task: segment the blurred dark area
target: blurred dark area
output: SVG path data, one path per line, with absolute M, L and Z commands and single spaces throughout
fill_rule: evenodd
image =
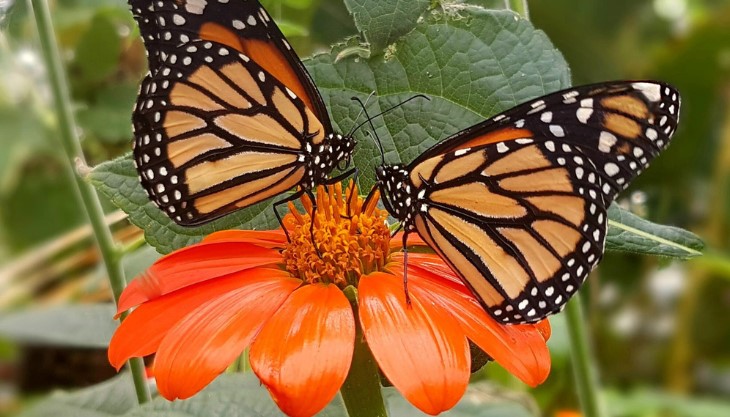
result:
M 672 145 L 618 200 L 626 208 L 654 222 L 673 225 L 693 231 L 706 241 L 706 255 L 684 263 L 621 253 L 608 253 L 583 292 L 597 364 L 606 393 L 616 416 L 685 416 L 708 402 L 721 413 L 730 408 L 730 241 L 730 0 L 534 0 L 529 2 L 532 24 L 545 31 L 570 64 L 574 85 L 617 79 L 658 79 L 675 85 L 682 94 L 681 122 Z M 111 301 L 109 288 L 99 266 L 90 231 L 80 207 L 56 137 L 52 102 L 34 23 L 24 1 L 0 0 L 0 271 L 0 316 L 28 307 Z M 145 66 L 144 48 L 126 4 L 123 0 L 59 0 L 51 2 L 57 39 L 63 51 L 85 154 L 90 166 L 131 151 L 130 113 Z M 0 339 L 0 415 L 12 415 L 24 401 L 33 400 L 27 393 L 70 385 L 71 373 L 76 385 L 84 385 L 111 375 L 98 355 L 53 352 L 66 348 L 19 344 L 11 338 Z M 264 0 L 264 4 L 302 57 L 328 49 L 329 45 L 357 33 L 342 0 Z M 578 409 L 564 320 L 557 316 L 551 343 L 554 362 L 550 380 L 532 392 L 546 416 Z M 107 202 L 108 221 L 122 245 L 139 243 L 142 234 Z M 477 377 L 487 377 L 511 388 L 525 389 L 496 367 L 488 365 Z M 129 270 L 142 270 L 155 256 L 147 254 L 128 260 Z M 63 376 L 56 384 L 50 376 L 54 369 Z M 481 2 L 499 7 L 504 7 L 504 1 Z M 46 376 L 36 376 L 39 368 L 50 370 Z

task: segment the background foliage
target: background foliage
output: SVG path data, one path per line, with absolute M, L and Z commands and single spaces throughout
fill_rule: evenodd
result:
M 653 222 L 676 225 L 699 234 L 707 243 L 707 256 L 683 263 L 623 253 L 609 253 L 584 291 L 599 367 L 614 416 L 678 415 L 730 415 L 730 352 L 730 274 L 728 188 L 730 165 L 730 2 L 719 0 L 530 1 L 530 23 L 545 33 L 535 32 L 508 11 L 481 15 L 460 1 L 269 0 L 264 3 L 302 56 L 317 55 L 307 63 L 322 90 L 336 124 L 345 132 L 353 125 L 356 112 L 348 97 L 379 91 L 373 111 L 402 101 L 415 91 L 430 94 L 431 102 L 415 101 L 375 122 L 391 161 L 409 160 L 436 140 L 518 102 L 564 86 L 613 79 L 657 78 L 677 85 L 683 96 L 682 118 L 672 146 L 619 199 L 623 207 Z M 0 2 L 0 229 L 0 308 L 6 310 L 105 299 L 106 288 L 88 237 L 82 229 L 84 218 L 73 196 L 73 187 L 60 153 L 46 76 L 38 50 L 35 28 L 25 2 Z M 53 5 L 56 34 L 64 54 L 85 152 L 91 166 L 127 154 L 131 143 L 130 111 L 145 64 L 143 47 L 125 3 L 120 0 L 57 0 Z M 147 226 L 150 243 L 164 252 L 183 245 L 225 223 L 181 236 L 133 190 L 137 183 L 128 161 L 97 168 L 90 178 L 118 204 L 126 195 L 137 212 L 136 225 Z M 577 407 L 563 322 L 556 317 L 551 344 L 555 369 L 547 383 L 512 402 L 528 404 L 522 412 L 531 412 L 536 405 L 547 414 Z M 15 369 L 25 345 L 39 342 L 18 334 L 18 323 L 0 319 L 0 330 L 16 338 L 0 345 L 0 390 L 15 390 L 3 369 Z M 526 389 L 495 366 L 488 366 L 474 378 L 492 381 L 485 398 L 504 398 Z M 129 277 L 154 260 L 156 253 L 145 246 L 125 259 Z M 252 220 L 257 226 L 272 225 L 270 213 L 261 205 L 227 221 Z M 87 326 L 76 326 L 78 338 L 106 335 L 113 324 L 97 321 Z M 140 236 L 123 221 L 114 226 L 120 240 L 138 246 Z M 375 161 L 376 154 L 370 140 L 362 136 L 358 160 Z M 0 409 L 12 413 L 27 397 L 0 397 Z M 469 4 L 504 9 L 504 1 L 473 0 Z M 538 64 L 531 68 L 520 68 L 525 59 Z M 504 91 L 505 77 L 514 91 Z M 225 391 L 225 380 L 216 389 Z M 114 205 L 106 205 L 113 217 Z

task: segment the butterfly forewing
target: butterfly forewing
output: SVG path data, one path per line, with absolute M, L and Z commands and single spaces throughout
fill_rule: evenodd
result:
M 308 149 L 324 140 L 323 128 L 319 121 L 296 95 L 248 57 L 227 46 L 208 41 L 194 41 L 169 52 L 158 71 L 145 79 L 133 114 L 136 136 L 134 155 L 143 185 L 157 205 L 178 223 L 188 225 L 204 222 L 283 192 L 298 185 L 305 175 L 303 162 Z M 302 141 L 303 135 L 312 142 Z
M 322 98 L 304 66 L 269 15 L 257 0 L 129 0 L 148 53 L 149 71 L 143 82 L 132 117 L 135 136 L 134 156 L 142 184 L 154 202 L 174 221 L 183 225 L 198 225 L 297 187 L 302 192 L 309 192 L 315 185 L 326 183 L 332 170 L 343 162 L 348 165 L 354 146 L 354 140 L 334 133 Z
M 160 68 L 167 56 L 179 46 L 197 40 L 208 40 L 226 45 L 246 55 L 300 97 L 323 124 L 328 132 L 332 130 L 328 115 L 321 97 L 309 74 L 289 43 L 263 7 L 255 0 L 238 1 L 204 0 L 177 0 L 171 1 L 129 0 L 132 11 L 140 27 L 141 34 L 147 48 L 150 71 L 154 73 Z
M 516 107 L 489 120 L 460 132 L 428 150 L 402 171 L 406 184 L 397 185 L 396 175 L 380 179 L 388 205 L 409 231 L 416 230 L 459 274 L 488 311 L 498 320 L 509 323 L 536 321 L 561 309 L 602 257 L 607 227 L 606 211 L 616 194 L 630 183 L 668 143 L 677 126 L 679 99 L 677 91 L 668 85 L 651 81 L 605 83 L 574 88 L 548 95 Z

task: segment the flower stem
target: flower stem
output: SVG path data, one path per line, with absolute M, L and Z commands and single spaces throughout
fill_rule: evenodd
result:
M 345 406 L 350 417 L 388 417 L 383 398 L 380 383 L 380 377 L 377 365 L 364 338 L 357 314 L 357 306 L 353 303 L 357 329 L 352 364 L 347 377 L 340 391 Z
M 715 151 L 714 172 L 708 189 L 713 190 L 705 203 L 709 208 L 709 213 L 704 218 L 698 229 L 711 251 L 689 263 L 690 269 L 688 275 L 685 279 L 687 284 L 680 298 L 675 320 L 676 325 L 673 338 L 671 342 L 667 373 L 668 388 L 675 393 L 686 393 L 692 391 L 695 378 L 691 376 L 696 352 L 693 338 L 697 330 L 695 326 L 698 309 L 703 306 L 702 299 L 703 291 L 714 276 L 728 277 L 730 273 L 726 255 L 727 243 L 725 229 L 728 207 L 728 191 L 730 184 L 730 82 L 726 83 L 717 90 L 723 99 L 719 107 L 725 109 L 725 121 L 720 127 L 717 141 L 719 149 Z
M 505 0 L 505 4 L 507 8 L 515 12 L 520 15 L 525 19 L 529 20 L 529 8 L 526 0 Z
M 48 5 L 46 0 L 28 0 L 28 6 L 33 12 L 41 44 L 44 59 L 52 89 L 60 139 L 67 159 L 69 169 L 76 185 L 77 195 L 86 211 L 111 284 L 115 301 L 117 300 L 125 285 L 125 280 L 117 248 L 110 230 L 106 225 L 103 211 L 98 196 L 92 186 L 84 181 L 73 169 L 78 164 L 84 164 L 82 149 L 75 131 L 76 124 L 72 112 L 68 85 L 62 65 L 55 38 Z M 149 393 L 145 378 L 143 361 L 135 358 L 130 364 L 139 403 L 149 401 Z
M 605 417 L 605 409 L 600 399 L 598 378 L 592 358 L 579 294 L 576 294 L 566 307 L 565 313 L 567 317 L 567 321 L 575 380 L 575 384 L 580 400 L 583 417 Z

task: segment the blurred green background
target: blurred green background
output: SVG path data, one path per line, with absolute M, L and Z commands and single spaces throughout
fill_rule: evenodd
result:
M 666 262 L 660 259 L 609 252 L 583 292 L 599 371 L 614 416 L 730 416 L 730 255 L 728 251 L 730 155 L 730 0 L 535 0 L 529 2 L 530 19 L 537 28 L 544 30 L 571 66 L 574 85 L 613 79 L 651 78 L 671 82 L 682 92 L 683 102 L 680 127 L 671 147 L 619 198 L 622 205 L 655 222 L 679 226 L 699 234 L 707 242 L 706 256 L 687 262 Z M 108 289 L 81 212 L 56 134 L 49 86 L 39 49 L 35 26 L 25 1 L 0 0 L 0 311 L 12 311 L 32 304 L 62 305 L 74 302 L 108 300 Z M 57 35 L 65 61 L 86 158 L 93 165 L 131 150 L 130 112 L 145 65 L 144 49 L 126 3 L 120 0 L 57 0 L 51 3 Z M 262 0 L 301 56 L 307 56 L 357 32 L 341 0 Z M 578 408 L 569 361 L 569 349 L 563 319 L 554 319 L 553 372 L 547 383 L 532 392 L 545 415 Z M 24 393 L 45 391 L 55 385 L 32 386 L 21 364 L 28 363 L 29 347 L 8 340 L 0 342 L 0 414 L 13 414 L 28 398 Z M 109 220 L 120 243 L 138 243 L 141 234 L 108 204 Z M 130 275 L 155 258 L 149 250 L 137 253 L 127 264 Z M 521 387 L 493 366 L 480 374 L 511 388 Z M 42 356 L 47 363 L 65 366 L 76 359 L 63 356 Z M 78 381 L 60 378 L 57 386 L 90 383 L 91 379 Z M 504 8 L 504 1 L 477 1 L 491 7 Z

